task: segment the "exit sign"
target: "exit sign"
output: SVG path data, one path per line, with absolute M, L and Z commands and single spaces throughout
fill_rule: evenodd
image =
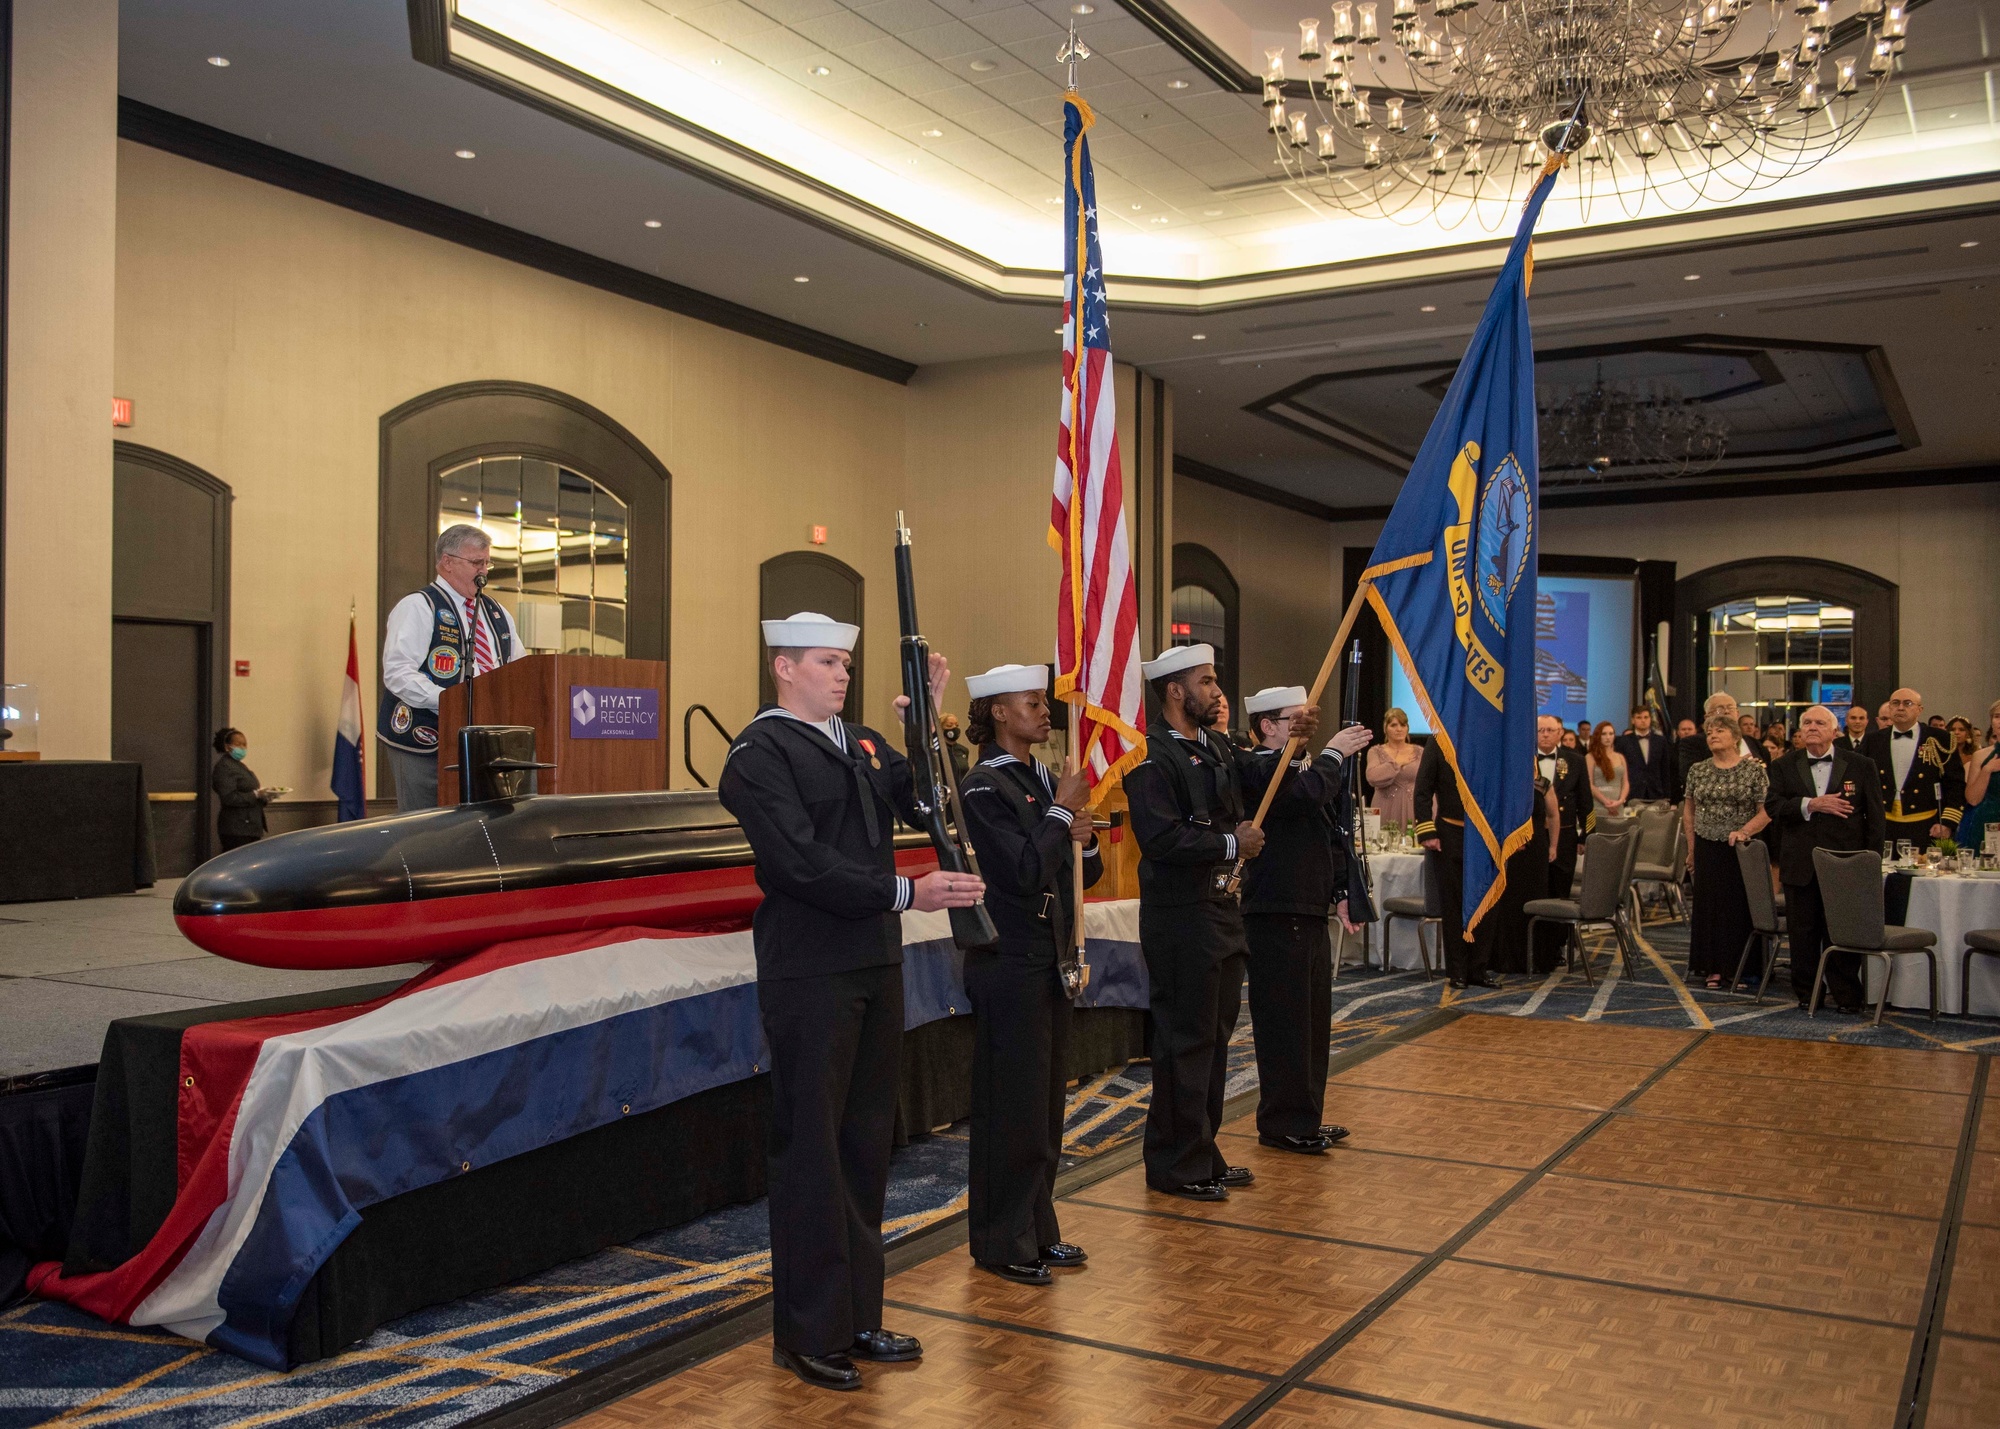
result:
M 828 528 L 824 525 L 812 525 L 809 531 L 809 543 L 815 546 L 820 546 L 826 544 L 828 539 Z
M 112 426 L 120 428 L 130 428 L 133 424 L 134 411 L 131 399 L 114 397 L 112 401 Z

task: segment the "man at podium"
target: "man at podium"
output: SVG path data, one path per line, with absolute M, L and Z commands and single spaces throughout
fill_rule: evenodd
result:
M 386 749 L 395 780 L 399 813 L 437 807 L 439 702 L 444 689 L 528 654 L 508 611 L 482 590 L 491 564 L 490 539 L 478 526 L 460 523 L 445 529 L 436 540 L 436 581 L 399 601 L 388 615 L 382 658 L 383 693 L 379 707 L 377 737 Z

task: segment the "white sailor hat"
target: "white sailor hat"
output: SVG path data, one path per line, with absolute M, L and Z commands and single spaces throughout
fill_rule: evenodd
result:
M 851 651 L 858 639 L 859 627 L 853 624 L 835 621 L 831 617 L 815 612 L 800 612 L 784 620 L 766 620 L 761 622 L 763 636 L 767 647 L 772 649 L 793 648 L 797 649 L 824 648 Z
M 1153 661 L 1142 662 L 1141 668 L 1144 678 L 1150 681 L 1173 675 L 1207 664 L 1215 664 L 1215 653 L 1210 644 L 1196 644 L 1187 646 L 1171 647 L 1161 652 Z
M 1048 687 L 1048 666 L 1039 664 L 1034 665 L 1002 664 L 981 674 L 968 677 L 966 683 L 969 696 L 976 699 L 1016 692 L 1043 691 Z
M 1295 685 L 1284 687 L 1267 687 L 1246 698 L 1244 704 L 1245 713 L 1249 716 L 1308 704 L 1308 692 L 1304 687 Z

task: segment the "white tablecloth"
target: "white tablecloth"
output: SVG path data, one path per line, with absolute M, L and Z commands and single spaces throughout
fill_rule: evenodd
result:
M 1965 933 L 1970 930 L 2000 928 L 2000 879 L 1939 876 L 1913 878 L 1905 925 L 1937 932 L 1938 1009 L 1941 1015 L 1968 1010 L 1962 1000 L 1961 975 Z M 1897 957 L 1889 999 L 1893 1006 L 1922 1009 L 1928 1006 L 1927 973 L 1923 957 Z M 1971 1013 L 2000 1016 L 2000 958 L 1975 956 L 1971 972 Z M 1869 999 L 1878 995 L 1881 976 L 1879 960 L 1869 959 Z
M 1374 900 L 1378 908 L 1390 897 L 1423 897 L 1423 857 L 1417 853 L 1382 853 L 1369 855 Z M 1422 966 L 1414 920 L 1394 919 L 1389 947 L 1392 968 L 1417 968 Z M 1358 963 L 1361 957 L 1360 936 L 1342 939 L 1341 954 L 1350 961 Z M 1378 922 L 1371 934 L 1370 957 L 1379 961 L 1385 931 Z M 1436 929 L 1430 932 L 1433 960 L 1438 956 Z

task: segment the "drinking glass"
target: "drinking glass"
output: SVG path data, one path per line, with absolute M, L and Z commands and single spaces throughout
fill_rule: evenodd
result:
M 1907 866 L 1913 862 L 1912 853 L 1912 843 L 1908 840 L 1896 840 L 1895 845 L 1896 860 L 1899 865 Z
M 1894 841 L 1885 840 L 1882 849 L 1882 861 L 1885 867 L 1894 865 L 1896 858 L 1896 850 Z

